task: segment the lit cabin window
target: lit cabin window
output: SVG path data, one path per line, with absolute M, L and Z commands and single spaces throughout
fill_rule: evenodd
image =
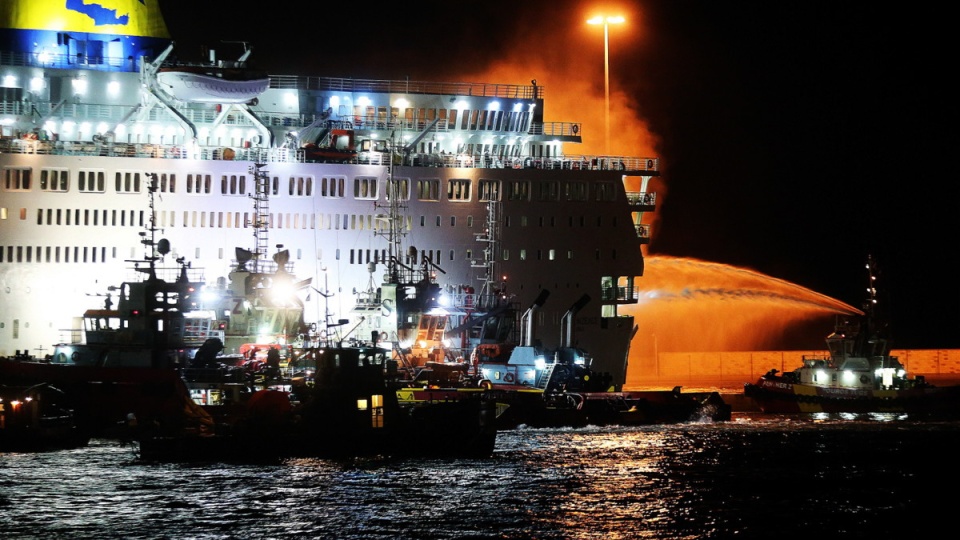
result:
M 427 201 L 438 201 L 440 196 L 440 179 L 421 179 L 417 181 L 417 199 Z
M 500 184 L 499 180 L 481 179 L 480 178 L 478 188 L 478 194 L 479 200 L 483 202 L 492 201 L 498 201 L 501 199 Z
M 471 180 L 467 179 L 450 179 L 448 182 L 447 198 L 451 201 L 467 201 L 471 200 Z
M 406 201 L 410 199 L 411 187 L 411 183 L 409 178 L 397 178 L 389 181 L 386 197 L 387 201 L 393 201 L 395 196 L 397 201 Z

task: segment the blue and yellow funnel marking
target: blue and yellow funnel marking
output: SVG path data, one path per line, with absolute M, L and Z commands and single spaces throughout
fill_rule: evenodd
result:
M 12 30 L 39 30 L 114 35 L 168 39 L 170 37 L 158 5 L 158 0 L 1 0 L 0 5 L 0 28 Z
M 110 69 L 132 70 L 133 62 L 123 62 L 124 59 L 152 58 L 165 49 L 171 40 L 157 0 L 0 0 L 0 51 L 38 56 L 42 54 L 55 59 L 53 65 L 67 64 L 66 59 L 83 57 L 85 61 L 76 63 Z

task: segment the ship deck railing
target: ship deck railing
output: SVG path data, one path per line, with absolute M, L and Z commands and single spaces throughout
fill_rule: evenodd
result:
M 267 148 L 237 148 L 218 146 L 199 146 L 127 143 L 55 141 L 4 137 L 0 139 L 0 152 L 7 153 L 82 156 L 96 156 L 243 161 L 262 163 L 287 162 L 308 162 L 304 150 L 281 147 Z M 550 157 L 510 156 L 464 154 L 411 154 L 403 164 L 410 166 L 495 169 L 592 170 L 614 170 L 657 174 L 660 158 L 579 155 Z M 343 162 L 357 164 L 388 165 L 391 157 L 400 158 L 395 154 L 376 152 L 361 152 L 357 156 Z
M 270 87 L 275 89 L 386 93 L 435 94 L 472 97 L 477 96 L 522 99 L 543 99 L 543 86 L 473 82 L 448 82 L 401 80 L 357 79 L 351 78 L 269 74 Z M 0 51 L 0 66 L 31 66 L 52 69 L 75 69 L 116 72 L 139 72 L 145 58 L 100 55 L 62 54 L 42 52 Z M 177 63 L 165 63 L 164 67 L 177 67 Z
M 543 86 L 490 83 L 464 82 L 442 82 L 424 81 L 363 79 L 286 75 L 269 75 L 271 88 L 293 90 L 309 90 L 351 92 L 427 94 L 473 97 L 491 97 L 521 99 L 543 99 Z

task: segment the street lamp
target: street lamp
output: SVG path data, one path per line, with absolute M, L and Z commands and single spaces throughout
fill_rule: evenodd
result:
M 609 83 L 609 24 L 620 24 L 625 22 L 625 18 L 621 16 L 597 16 L 588 20 L 587 24 L 596 25 L 602 24 L 604 31 L 604 57 L 605 79 L 605 134 L 606 154 L 610 155 L 610 106 Z

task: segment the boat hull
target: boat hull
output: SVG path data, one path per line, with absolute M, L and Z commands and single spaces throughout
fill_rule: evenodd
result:
M 69 400 L 75 414 L 76 424 L 80 430 L 94 436 L 125 436 L 128 418 L 132 415 L 142 422 L 157 418 L 175 417 L 180 414 L 190 397 L 178 372 L 173 369 L 147 368 L 112 368 L 92 366 L 67 366 L 35 361 L 20 361 L 9 359 L 0 359 L 0 379 L 6 384 L 21 386 L 49 384 L 62 390 Z
M 500 411 L 497 417 L 497 427 L 501 430 L 515 429 L 524 426 L 535 428 L 547 428 L 619 425 L 648 425 L 682 423 L 705 420 L 712 421 L 725 421 L 731 418 L 731 407 L 725 403 L 718 393 L 683 393 L 676 391 L 591 392 L 575 393 L 565 393 L 548 396 L 541 391 L 533 389 L 507 389 L 506 385 L 496 386 L 490 391 L 493 399 L 497 401 Z
M 793 383 L 762 377 L 756 384 L 748 383 L 744 385 L 744 395 L 754 400 L 763 413 L 902 413 L 940 415 L 960 415 L 960 386 L 938 386 L 926 385 L 903 389 L 880 390 L 835 388 Z

